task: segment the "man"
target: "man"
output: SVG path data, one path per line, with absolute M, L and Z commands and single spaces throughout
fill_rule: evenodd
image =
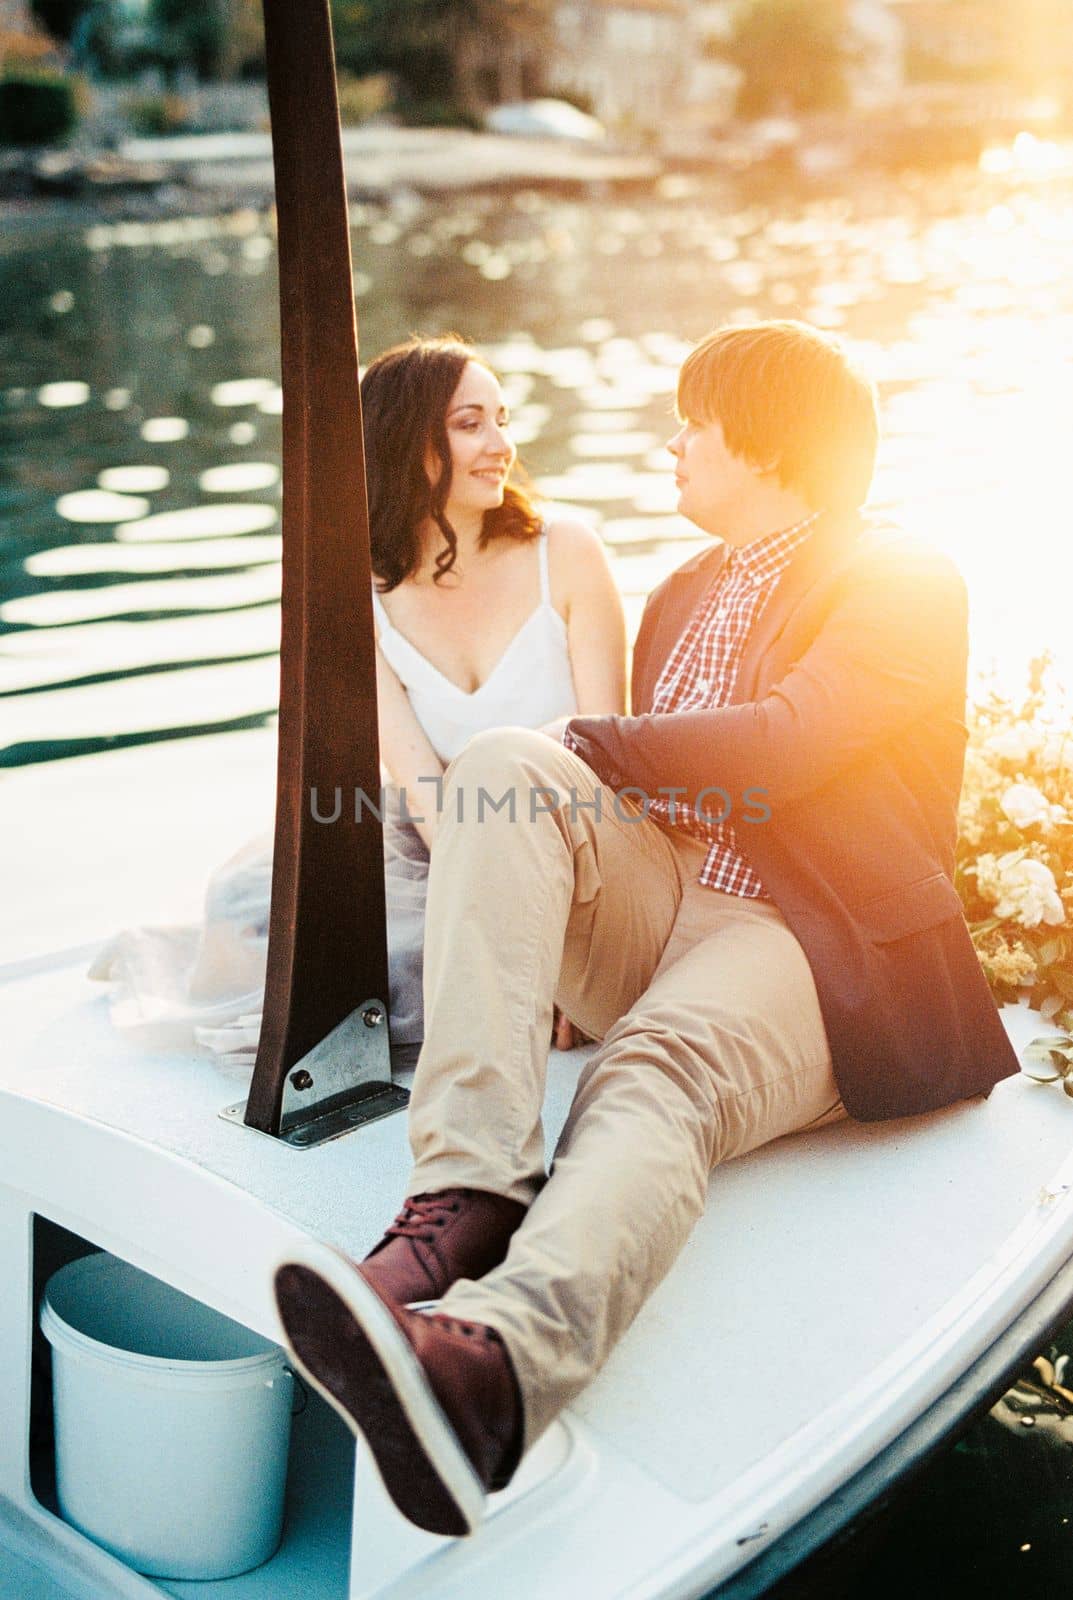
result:
M 830 339 L 788 321 L 718 331 L 688 356 L 678 382 L 680 429 L 671 442 L 682 513 L 720 542 L 683 566 L 649 598 L 635 649 L 632 717 L 574 718 L 560 746 L 541 734 L 512 729 L 478 737 L 449 768 L 430 878 L 426 956 L 426 1039 L 412 1091 L 411 1138 L 415 1161 L 406 1208 L 360 1269 L 321 1245 L 280 1268 L 275 1284 L 283 1328 L 300 1367 L 369 1443 L 395 1504 L 422 1528 L 465 1533 L 478 1523 L 486 1491 L 506 1485 L 523 1452 L 593 1376 L 672 1263 L 703 1208 L 712 1166 L 777 1137 L 848 1114 L 863 1119 L 907 1115 L 985 1092 L 1017 1066 L 970 943 L 952 878 L 963 751 L 967 628 L 964 586 L 946 557 L 891 530 L 866 527 L 859 513 L 872 477 L 877 434 L 874 394 Z M 539 1117 L 554 1002 L 600 1044 L 584 1070 L 547 1179 Z M 435 1298 L 435 1312 L 404 1309 Z

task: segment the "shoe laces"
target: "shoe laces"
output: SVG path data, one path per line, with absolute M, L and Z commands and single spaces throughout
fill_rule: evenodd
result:
M 413 1198 L 405 1204 L 399 1215 L 387 1230 L 387 1235 L 410 1238 L 426 1243 L 433 1243 L 436 1237 L 436 1230 L 443 1227 L 450 1216 L 459 1213 L 460 1204 L 457 1198 L 447 1198 L 443 1194 Z
M 442 1327 L 450 1334 L 480 1339 L 486 1342 L 502 1345 L 504 1341 L 498 1330 L 484 1324 L 453 1317 L 445 1313 L 436 1312 L 420 1313 Z

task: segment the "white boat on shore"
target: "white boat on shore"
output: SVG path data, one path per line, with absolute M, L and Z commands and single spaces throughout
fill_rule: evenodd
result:
M 157 918 L 163 879 L 180 917 L 190 913 L 190 889 L 235 842 L 235 826 L 271 783 L 272 734 L 254 733 L 187 741 L 14 772 L 4 782 L 10 816 L 34 811 L 35 834 L 12 873 L 13 904 L 45 873 L 68 818 L 72 849 L 92 839 L 62 924 L 79 930 L 80 948 L 8 963 L 0 971 L 4 1048 L 0 1077 L 0 1245 L 7 1288 L 0 1312 L 0 1593 L 15 1600 L 109 1600 L 166 1595 L 275 1600 L 449 1600 L 456 1596 L 664 1597 L 761 1594 L 782 1573 L 841 1530 L 991 1400 L 1068 1315 L 1073 1292 L 1073 1109 L 1058 1090 L 1015 1077 L 989 1097 L 909 1121 L 845 1124 L 783 1140 L 715 1172 L 708 1210 L 682 1256 L 597 1380 L 542 1441 L 474 1537 L 453 1542 L 417 1532 L 394 1511 L 366 1452 L 315 1399 L 293 1425 L 284 1542 L 266 1565 L 227 1581 L 143 1578 L 58 1517 L 50 1495 L 51 1454 L 41 1385 L 31 1385 L 31 1359 L 48 1359 L 35 1319 L 43 1274 L 66 1259 L 101 1246 L 270 1339 L 278 1339 L 269 1270 L 299 1234 L 317 1235 L 358 1256 L 374 1242 L 401 1196 L 408 1167 L 405 1116 L 393 1115 L 311 1150 L 300 1151 L 219 1117 L 244 1083 L 202 1051 L 145 1051 L 116 1036 L 101 989 L 84 977 L 93 916 L 100 937 L 112 932 L 110 908 L 152 893 Z M 549 1148 L 565 1115 L 583 1053 L 552 1054 L 545 1116 Z M 1011 1007 L 1006 1024 L 1019 1045 L 1041 1030 L 1036 1015 Z M 166 864 L 150 826 L 132 846 L 136 817 L 168 823 Z M 137 761 L 137 789 L 117 803 L 116 771 Z M 213 806 L 220 774 L 226 772 L 227 802 Z

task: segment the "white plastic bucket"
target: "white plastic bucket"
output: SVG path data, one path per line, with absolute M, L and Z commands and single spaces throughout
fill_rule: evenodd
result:
M 68 1264 L 48 1279 L 41 1312 L 41 1327 L 52 1348 L 58 1502 L 62 1517 L 135 1569 L 148 1575 L 180 1579 L 226 1579 L 269 1560 L 280 1542 L 294 1380 L 278 1346 L 112 1255 L 97 1253 Z

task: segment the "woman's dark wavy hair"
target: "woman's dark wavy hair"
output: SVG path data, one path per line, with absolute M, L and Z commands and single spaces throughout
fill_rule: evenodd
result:
M 420 558 L 418 527 L 430 517 L 443 535 L 444 545 L 436 556 L 434 578 L 437 582 L 456 564 L 457 536 L 444 512 L 451 485 L 451 460 L 445 413 L 468 362 L 488 365 L 457 335 L 434 338 L 414 338 L 379 355 L 369 366 L 361 382 L 361 393 L 373 569 L 381 592 L 389 592 L 417 570 Z M 501 506 L 485 512 L 480 547 L 497 538 L 533 539 L 543 524 L 527 490 L 509 482 Z M 441 465 L 439 481 L 431 486 L 424 465 L 429 446 Z

